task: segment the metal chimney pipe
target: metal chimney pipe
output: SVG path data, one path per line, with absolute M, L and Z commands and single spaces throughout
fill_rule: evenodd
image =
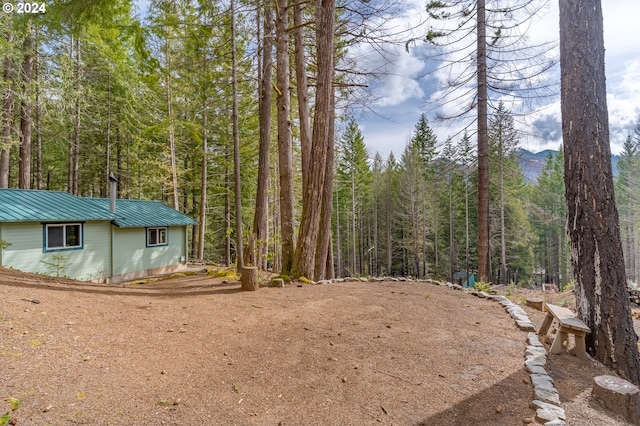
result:
M 110 200 L 110 211 L 113 215 L 116 211 L 116 202 L 117 182 L 118 182 L 112 172 L 110 172 L 109 175 L 108 182 L 109 180 Z

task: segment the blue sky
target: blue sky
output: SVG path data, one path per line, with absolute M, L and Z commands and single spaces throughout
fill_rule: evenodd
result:
M 401 49 L 390 49 L 393 53 L 387 53 L 385 58 L 364 46 L 360 46 L 356 54 L 373 66 L 384 66 L 386 74 L 369 87 L 375 100 L 368 106 L 370 111 L 357 118 L 371 157 L 378 151 L 385 159 L 392 150 L 395 156 L 399 158 L 410 138 L 415 125 L 421 113 L 425 112 L 441 143 L 456 132 L 464 123 L 441 122 L 436 119 L 437 105 L 433 101 L 440 86 L 437 74 L 425 72 L 427 64 L 422 58 L 426 50 L 418 45 L 407 52 Z M 637 25 L 637 18 L 640 14 L 640 1 L 612 0 L 602 0 L 603 8 L 606 56 L 607 96 L 610 123 L 612 152 L 618 153 L 624 140 L 640 114 L 640 32 Z M 546 149 L 557 149 L 561 144 L 560 100 L 559 95 L 518 122 L 522 130 L 521 147 L 536 152 Z M 558 16 L 558 0 L 550 0 L 548 7 L 538 16 L 528 35 L 534 41 L 557 40 L 559 31 Z M 396 27 L 418 22 L 425 14 L 425 1 L 407 0 L 407 13 L 403 16 L 397 16 L 390 24 Z

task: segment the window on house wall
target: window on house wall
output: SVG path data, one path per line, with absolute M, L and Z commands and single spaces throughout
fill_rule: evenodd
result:
M 155 227 L 151 228 L 147 228 L 147 247 L 158 246 L 168 245 L 167 238 L 167 227 Z
M 69 223 L 65 224 L 45 224 L 45 250 L 78 249 L 83 247 L 83 225 L 80 223 Z

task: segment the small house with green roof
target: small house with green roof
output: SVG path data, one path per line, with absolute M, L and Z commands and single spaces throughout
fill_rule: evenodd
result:
M 0 248 L 0 266 L 28 272 L 64 276 L 80 280 L 107 282 L 118 282 L 146 277 L 150 275 L 178 271 L 185 268 L 188 257 L 188 227 L 198 224 L 194 220 L 159 201 L 78 197 L 65 192 L 36 190 L 0 189 L 0 241 L 6 241 L 5 248 Z

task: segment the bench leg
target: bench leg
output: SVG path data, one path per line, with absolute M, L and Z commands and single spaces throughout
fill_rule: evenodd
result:
M 564 348 L 563 344 L 568 340 L 568 336 L 567 332 L 560 328 L 557 333 L 550 349 L 550 353 L 555 354 L 564 353 Z
M 574 332 L 575 340 L 575 355 L 580 359 L 586 360 L 587 359 L 586 352 L 585 337 L 585 333 Z
M 550 326 L 553 321 L 554 317 L 553 316 L 550 312 L 548 312 L 544 320 L 542 325 L 539 330 L 539 335 L 543 337 L 546 336 L 547 333 Z

